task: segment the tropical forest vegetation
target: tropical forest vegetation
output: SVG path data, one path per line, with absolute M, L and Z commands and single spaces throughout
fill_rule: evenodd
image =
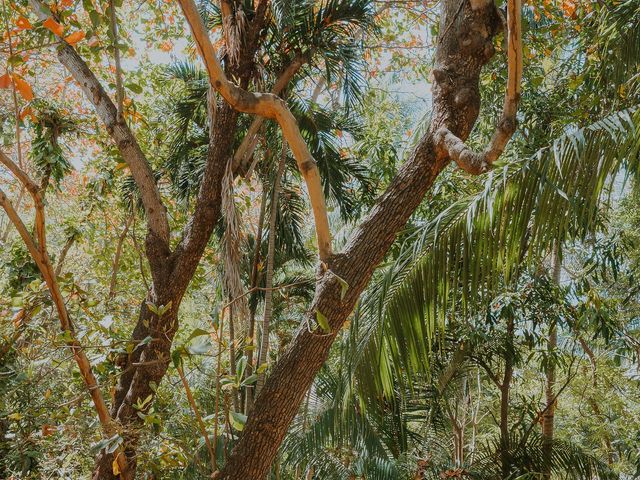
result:
M 187 480 L 469 480 L 640 479 L 640 0 L 0 0 L 0 479 Z

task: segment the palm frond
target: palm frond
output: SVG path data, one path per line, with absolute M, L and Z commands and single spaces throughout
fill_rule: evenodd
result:
M 636 172 L 640 142 L 640 113 L 626 110 L 610 116 L 586 128 L 567 134 L 530 158 L 505 164 L 488 175 L 484 188 L 479 194 L 456 202 L 431 221 L 416 228 L 405 243 L 397 260 L 378 277 L 362 303 L 362 315 L 370 322 L 368 335 L 361 346 L 361 353 L 385 342 L 397 364 L 415 375 L 428 373 L 433 339 L 443 331 L 448 316 L 465 315 L 478 309 L 496 294 L 498 285 L 512 285 L 526 265 L 535 263 L 545 256 L 555 241 L 580 240 L 601 226 L 597 213 L 620 173 Z M 381 334 L 383 326 L 391 341 Z

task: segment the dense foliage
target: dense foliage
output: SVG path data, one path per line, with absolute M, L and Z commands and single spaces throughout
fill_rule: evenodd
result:
M 437 179 L 377 269 L 342 329 L 287 433 L 269 474 L 273 479 L 577 479 L 640 478 L 640 209 L 640 0 L 607 1 L 533 0 L 522 5 L 524 69 L 517 130 L 503 155 L 488 173 L 473 177 L 451 165 Z M 213 140 L 210 81 L 177 3 L 170 1 L 64 0 L 47 4 L 53 16 L 40 21 L 26 0 L 2 0 L 0 56 L 0 149 L 34 180 L 43 196 L 49 257 L 76 336 L 59 328 L 57 306 L 36 260 L 8 215 L 0 218 L 0 479 L 90 478 L 96 454 L 120 452 L 129 431 L 105 435 L 75 359 L 72 340 L 86 353 L 107 403 L 116 397 L 125 359 L 154 342 L 150 335 L 134 340 L 130 333 L 147 310 L 159 318 L 172 313 L 172 305 L 152 301 L 157 273 L 148 261 L 146 206 L 131 169 L 75 80 L 55 59 L 61 37 L 78 50 L 112 97 L 149 162 L 173 226 L 168 244 L 177 250 L 196 210 Z M 222 211 L 181 302 L 167 373 L 148 397 L 135 399 L 138 479 L 204 479 L 226 462 L 243 431 L 265 381 L 300 329 L 329 334 L 332 330 L 320 310 L 312 326 L 308 316 L 319 269 L 308 187 L 276 123 L 241 115 L 230 140 L 239 168 L 224 175 L 221 197 Z M 318 166 L 336 251 L 340 251 L 429 128 L 433 57 L 441 30 L 437 1 L 402 2 L 363 0 L 271 0 L 249 80 L 230 78 L 255 91 L 271 91 L 292 62 L 300 63 L 279 95 L 285 99 Z M 242 71 L 241 46 L 260 1 L 240 1 L 230 20 L 216 0 L 197 4 L 228 75 Z M 506 38 L 502 33 L 494 41 L 497 54 L 481 74 L 482 110 L 467 144 L 480 147 L 488 142 L 503 106 Z M 20 179 L 0 164 L 0 185 L 34 237 L 39 236 L 37 206 Z M 338 277 L 344 296 L 352 286 Z

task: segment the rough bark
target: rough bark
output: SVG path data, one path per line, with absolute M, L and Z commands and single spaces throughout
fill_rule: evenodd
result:
M 153 275 L 154 281 L 147 300 L 157 306 L 172 304 L 171 308 L 161 318 L 152 313 L 146 303 L 142 304 L 140 314 L 131 340 L 135 345 L 150 335 L 153 340 L 143 347 L 135 349 L 131 355 L 121 359 L 122 372 L 118 381 L 111 410 L 114 417 L 126 430 L 127 455 L 131 468 L 135 470 L 135 455 L 140 419 L 134 406 L 137 401 L 155 395 L 154 387 L 160 383 L 169 366 L 171 345 L 178 328 L 178 310 L 183 296 L 193 275 L 220 215 L 221 182 L 227 160 L 230 156 L 233 136 L 228 134 L 236 129 L 237 113 L 227 106 L 219 109 L 215 118 L 216 126 L 211 129 L 215 136 L 211 139 L 207 163 L 194 214 L 184 239 L 163 270 Z M 96 460 L 95 480 L 114 478 L 110 472 L 109 455 L 103 455 Z
M 63 64 L 78 83 L 86 97 L 93 105 L 98 115 L 116 144 L 134 179 L 139 190 L 147 219 L 149 230 L 148 244 L 154 243 L 158 244 L 154 249 L 160 248 L 168 252 L 169 232 L 169 227 L 166 209 L 163 203 L 151 168 L 135 136 L 123 119 L 119 115 L 116 107 L 94 74 L 73 47 L 59 36 L 60 42 L 58 49 L 58 60 Z M 31 0 L 34 10 L 40 20 L 48 19 L 48 13 L 39 0 Z
M 216 478 L 240 480 L 263 478 L 275 458 L 279 446 L 308 388 L 327 357 L 335 337 L 352 310 L 375 269 L 393 243 L 396 235 L 417 207 L 437 176 L 449 162 L 448 152 L 435 148 L 433 133 L 444 126 L 462 140 L 467 138 L 478 116 L 480 104 L 479 73 L 494 53 L 492 39 L 503 24 L 492 1 L 473 6 L 467 1 L 444 0 L 441 4 L 441 27 L 436 52 L 436 68 L 442 72 L 433 87 L 433 107 L 432 124 L 394 180 L 355 232 L 342 252 L 327 258 L 326 267 L 319 270 L 315 297 L 306 318 L 288 349 L 276 365 L 257 399 L 242 436 L 222 470 L 216 474 Z M 326 334 L 316 327 L 317 310 L 327 318 L 332 333 Z M 350 285 L 343 299 L 337 275 Z

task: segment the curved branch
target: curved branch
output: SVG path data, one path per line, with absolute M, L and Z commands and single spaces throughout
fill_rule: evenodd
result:
M 38 185 L 30 178 L 28 174 L 12 161 L 4 152 L 0 151 L 0 161 L 20 182 L 29 193 L 34 201 L 35 211 L 35 228 L 38 245 L 40 251 L 46 251 L 46 237 L 44 227 L 44 206 L 41 191 Z
M 211 85 L 233 108 L 240 112 L 259 115 L 266 118 L 272 119 L 278 122 L 296 160 L 302 175 L 306 183 L 314 216 L 320 259 L 324 261 L 328 259 L 331 254 L 331 238 L 325 202 L 318 169 L 301 134 L 296 121 L 283 100 L 273 94 L 251 93 L 244 90 L 228 80 L 217 58 L 216 52 L 211 42 L 196 6 L 193 0 L 178 0 L 189 25 L 210 78 Z
M 507 22 L 508 28 L 508 78 L 502 114 L 490 143 L 486 149 L 480 153 L 474 151 L 462 140 L 445 127 L 440 128 L 436 133 L 434 138 L 438 147 L 445 150 L 451 159 L 455 161 L 458 166 L 469 173 L 477 175 L 486 172 L 501 155 L 516 129 L 516 115 L 521 93 L 522 63 L 521 0 L 508 0 L 507 4 L 508 14 Z M 477 0 L 476 4 L 484 2 Z

